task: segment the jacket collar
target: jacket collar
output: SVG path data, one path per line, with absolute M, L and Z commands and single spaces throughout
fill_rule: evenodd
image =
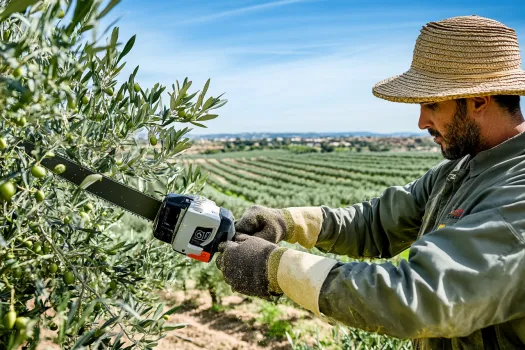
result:
M 525 132 L 517 135 L 509 139 L 490 149 L 481 152 L 471 159 L 469 163 L 470 171 L 470 175 L 474 176 L 478 175 L 489 168 L 505 160 L 514 158 L 525 153 Z

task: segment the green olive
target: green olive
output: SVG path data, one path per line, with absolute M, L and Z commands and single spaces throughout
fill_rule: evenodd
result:
M 57 15 L 57 18 L 61 19 L 64 18 L 65 14 L 66 13 L 62 10 L 60 10 Z
M 112 280 L 109 285 L 110 289 L 114 290 L 115 289 L 117 288 L 117 282 L 113 280 Z
M 13 183 L 8 181 L 1 184 L 0 185 L 0 197 L 7 201 L 10 201 L 13 196 L 14 196 L 16 192 L 16 188 L 14 184 Z
M 15 269 L 13 272 L 13 276 L 16 278 L 20 278 L 23 274 L 23 271 L 20 269 Z
M 84 211 L 80 211 L 82 212 L 79 212 L 79 214 L 82 220 L 87 221 L 91 220 L 90 219 L 90 218 L 89 214 Z
M 157 145 L 157 138 L 155 136 L 151 136 L 149 139 L 151 145 L 153 146 Z
M 38 178 L 42 178 L 46 176 L 46 171 L 44 167 L 37 165 L 36 165 L 32 167 L 31 172 L 34 177 Z
M 33 245 L 33 251 L 38 254 L 41 254 L 42 252 L 42 243 L 40 242 L 35 242 Z
M 165 320 L 168 320 L 169 319 L 169 315 L 164 315 L 161 317 Z
M 17 317 L 15 321 L 15 327 L 20 330 L 22 330 L 26 328 L 29 321 L 29 318 L 23 317 Z
M 20 77 L 22 75 L 22 71 L 21 67 L 16 68 L 13 72 L 13 76 L 16 78 Z
M 69 109 L 74 110 L 76 109 L 77 105 L 75 101 L 72 97 L 69 96 L 67 97 L 68 101 L 67 105 Z
M 19 126 L 24 127 L 27 123 L 27 119 L 24 117 L 19 117 L 15 120 L 15 124 Z
M 33 244 L 31 241 L 26 240 L 21 243 L 27 248 L 32 248 Z
M 68 285 L 70 285 L 74 283 L 75 281 L 75 277 L 73 273 L 69 271 L 63 275 L 63 281 Z
M 112 96 L 113 96 L 114 92 L 113 88 L 109 87 L 107 88 L 105 88 L 104 91 L 107 95 Z
M 89 97 L 86 95 L 85 94 L 82 98 L 82 104 L 85 105 L 89 103 Z
M 92 203 L 89 202 L 85 204 L 84 205 L 83 207 L 86 212 L 91 212 L 89 211 L 93 210 L 93 206 Z
M 141 89 L 140 85 L 138 83 L 134 83 L 134 90 L 135 92 L 139 92 Z
M 56 174 L 61 174 L 66 171 L 66 166 L 63 164 L 59 164 L 54 167 L 53 172 Z
M 56 273 L 58 270 L 58 265 L 55 263 L 51 263 L 48 268 L 48 271 L 52 274 Z
M 0 138 L 0 151 L 1 151 L 5 150 L 8 146 L 7 140 L 4 138 Z
M 35 200 L 36 198 L 37 202 L 41 202 L 44 201 L 45 197 L 45 193 L 43 191 L 39 190 L 35 193 Z
M 116 98 L 117 101 L 121 101 L 122 100 L 124 96 L 123 96 L 122 92 L 119 92 Z
M 14 326 L 16 321 L 17 315 L 15 311 L 11 310 L 5 315 L 3 320 L 3 324 L 6 329 L 13 329 Z

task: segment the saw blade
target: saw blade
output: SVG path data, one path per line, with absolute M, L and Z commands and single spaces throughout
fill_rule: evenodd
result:
M 85 189 L 88 192 L 125 210 L 151 221 L 154 221 L 161 207 L 162 202 L 133 188 L 111 179 L 103 175 L 89 169 L 69 159 L 59 155 L 53 157 L 43 159 L 40 164 L 52 171 L 56 165 L 61 164 L 65 165 L 66 170 L 60 174 L 54 174 L 78 187 L 87 176 L 96 174 L 102 176 L 101 180 L 92 184 Z M 34 145 L 25 142 L 23 145 L 27 154 L 31 155 L 31 151 L 34 149 Z

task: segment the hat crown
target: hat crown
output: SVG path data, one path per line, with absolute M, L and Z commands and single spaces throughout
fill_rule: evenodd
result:
M 459 16 L 440 21 L 427 23 L 422 29 L 416 41 L 411 68 L 416 70 L 423 74 L 437 75 L 445 77 L 457 75 L 481 75 L 521 69 L 521 56 L 517 36 L 514 30 L 495 20 L 478 16 Z

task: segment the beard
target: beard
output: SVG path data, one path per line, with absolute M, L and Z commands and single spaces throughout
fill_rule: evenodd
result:
M 428 129 L 429 133 L 434 137 L 439 136 L 443 141 L 440 145 L 442 154 L 446 159 L 453 160 L 459 159 L 469 154 L 474 155 L 484 148 L 485 143 L 481 136 L 481 127 L 476 121 L 468 116 L 466 102 L 464 99 L 456 100 L 456 110 L 451 122 L 445 125 L 445 134 L 443 135 L 436 130 L 432 129 Z

